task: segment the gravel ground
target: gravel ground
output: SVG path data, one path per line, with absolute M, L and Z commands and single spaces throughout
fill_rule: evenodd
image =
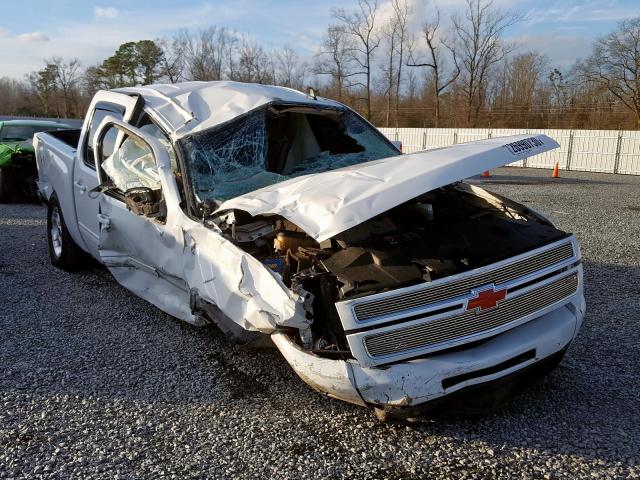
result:
M 501 412 L 481 419 L 455 418 L 422 421 L 408 426 L 379 424 L 370 411 L 320 396 L 302 383 L 276 351 L 256 352 L 229 345 L 213 328 L 198 329 L 175 320 L 123 289 L 100 267 L 76 275 L 58 271 L 49 264 L 45 240 L 45 208 L 33 205 L 0 205 L 0 477 L 87 478 L 121 477 L 320 478 L 422 478 L 435 476 L 465 478 L 590 478 L 639 477 L 640 469 L 640 377 L 638 373 L 640 290 L 640 177 L 563 172 L 560 180 L 550 180 L 550 171 L 499 169 L 485 186 L 547 213 L 560 228 L 578 233 L 585 262 L 588 313 L 582 331 L 558 369 L 519 397 Z

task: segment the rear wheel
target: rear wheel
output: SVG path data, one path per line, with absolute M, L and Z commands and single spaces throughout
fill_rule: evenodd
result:
M 84 262 L 86 258 L 84 253 L 71 237 L 65 224 L 61 209 L 57 199 L 55 195 L 50 198 L 48 206 L 47 225 L 47 233 L 49 252 L 50 258 L 52 265 L 67 271 L 71 271 L 78 270 Z

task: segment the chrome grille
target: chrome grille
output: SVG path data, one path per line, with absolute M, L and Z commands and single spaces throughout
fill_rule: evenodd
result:
M 459 296 L 469 294 L 471 289 L 492 283 L 496 285 L 522 277 L 558 263 L 571 259 L 574 255 L 572 243 L 566 243 L 549 250 L 521 259 L 517 261 L 474 276 L 467 277 L 454 281 L 408 293 L 372 301 L 359 303 L 354 306 L 354 313 L 357 320 L 362 321 L 377 317 L 420 307 Z
M 578 276 L 573 274 L 513 298 L 505 300 L 496 308 L 478 312 L 469 311 L 457 316 L 439 319 L 413 326 L 375 334 L 365 337 L 364 344 L 368 354 L 372 357 L 385 356 L 411 350 L 428 348 L 446 342 L 460 339 L 502 326 L 536 312 L 574 294 L 578 288 Z

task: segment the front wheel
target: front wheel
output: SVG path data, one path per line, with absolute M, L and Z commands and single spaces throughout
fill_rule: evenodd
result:
M 59 203 L 54 194 L 49 200 L 47 220 L 47 234 L 50 260 L 53 265 L 66 271 L 73 271 L 79 269 L 85 258 L 85 254 L 75 242 L 70 235 L 66 226 Z

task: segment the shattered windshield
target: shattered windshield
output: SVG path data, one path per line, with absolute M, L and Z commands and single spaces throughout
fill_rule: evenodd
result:
M 185 153 L 193 191 L 198 202 L 212 201 L 217 202 L 232 198 L 297 176 L 336 169 L 383 158 L 398 155 L 397 150 L 373 128 L 352 112 L 345 110 L 326 109 L 322 110 L 305 107 L 269 107 L 257 110 L 224 125 L 195 135 L 180 141 Z

